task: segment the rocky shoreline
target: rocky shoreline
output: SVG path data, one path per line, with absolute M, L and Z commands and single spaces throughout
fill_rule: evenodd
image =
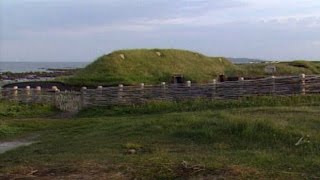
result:
M 47 69 L 47 71 L 27 72 L 20 73 L 6 72 L 0 72 L 0 81 L 14 81 L 12 82 L 27 81 L 46 80 L 50 80 L 58 77 L 67 76 L 71 76 L 73 75 L 81 69 L 79 68 L 77 69 Z
M 60 89 L 67 90 L 76 89 L 78 88 L 68 87 L 62 83 L 62 85 L 60 82 L 52 83 L 56 78 L 61 77 L 65 77 L 74 75 L 74 74 L 80 70 L 80 68 L 76 69 L 46 69 L 46 71 L 28 72 L 19 73 L 7 72 L 0 72 L 0 89 L 5 88 L 10 88 L 12 86 L 16 86 L 20 88 L 23 88 L 27 86 L 32 86 L 32 88 L 35 88 L 36 86 L 40 86 L 44 88 L 51 88 L 52 86 L 56 86 L 62 88 Z

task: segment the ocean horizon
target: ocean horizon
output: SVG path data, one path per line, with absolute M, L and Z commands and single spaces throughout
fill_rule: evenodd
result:
M 49 70 L 47 69 L 68 69 L 83 68 L 91 62 L 65 62 L 61 61 L 57 62 L 35 62 L 37 61 L 31 62 L 33 61 L 28 62 L 24 61 L 25 62 L 14 62 L 4 61 L 0 61 L 0 73 L 7 72 L 19 73 L 28 72 L 45 72 Z

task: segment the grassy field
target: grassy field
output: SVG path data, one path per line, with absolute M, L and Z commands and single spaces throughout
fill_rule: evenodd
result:
M 180 74 L 184 75 L 185 79 L 197 83 L 206 83 L 210 82 L 219 75 L 224 74 L 227 76 L 247 76 L 251 77 L 260 76 L 272 76 L 266 73 L 264 69 L 268 64 L 247 64 L 237 65 L 233 64 L 225 58 L 221 57 L 210 57 L 194 52 L 184 50 L 168 49 L 138 49 L 134 50 L 121 50 L 113 52 L 107 55 L 102 56 L 72 77 L 63 79 L 67 84 L 92 86 L 103 85 L 105 86 L 123 84 L 128 85 L 136 85 L 141 83 L 152 84 L 158 84 L 161 82 L 171 82 L 171 77 L 175 74 Z M 320 74 L 320 62 L 298 61 L 294 61 L 292 62 L 285 62 L 274 64 L 277 68 L 277 73 L 274 75 L 298 75 L 302 73 L 309 74 Z M 121 57 L 123 54 L 124 58 Z
M 106 178 L 113 179 L 211 179 L 215 178 L 260 179 L 272 178 L 283 179 L 305 179 L 320 178 L 320 158 L 320 96 L 297 96 L 293 97 L 279 97 L 275 98 L 265 97 L 222 102 L 206 102 L 202 101 L 174 103 L 153 103 L 144 106 L 116 107 L 87 109 L 75 117 L 67 119 L 57 119 L 57 112 L 48 107 L 41 106 L 43 113 L 32 114 L 35 108 L 16 104 L 0 103 L 1 112 L 6 105 L 5 112 L 11 106 L 24 108 L 24 112 L 18 111 L 0 117 L 0 142 L 38 135 L 37 142 L 31 146 L 19 148 L 0 155 L 0 178 L 17 178 L 22 177 L 37 178 L 67 178 L 71 179 L 84 178 L 102 179 Z

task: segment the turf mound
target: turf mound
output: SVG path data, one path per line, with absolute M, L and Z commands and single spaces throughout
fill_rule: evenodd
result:
M 214 78 L 218 75 L 233 71 L 237 67 L 223 57 L 208 57 L 198 53 L 189 51 L 172 49 L 139 49 L 137 50 L 120 50 L 101 57 L 71 78 L 67 80 L 68 83 L 80 85 L 113 85 L 120 84 L 130 85 L 142 83 L 155 84 L 162 82 L 169 82 L 171 78 L 174 74 L 182 74 L 185 78 L 194 82 L 207 82 Z

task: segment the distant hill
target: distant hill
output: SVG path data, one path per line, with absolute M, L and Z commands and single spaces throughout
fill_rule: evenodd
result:
M 308 74 L 320 74 L 320 62 L 315 62 L 303 60 L 298 60 L 300 61 L 283 62 L 275 63 L 269 63 L 276 67 L 277 71 L 277 72 L 273 74 L 277 76 L 284 75 L 300 75 L 301 73 Z M 266 73 L 264 69 L 268 65 L 266 64 L 259 63 L 257 64 L 241 64 L 237 65 L 240 69 L 243 75 L 246 76 L 262 76 L 271 75 Z
M 195 82 L 207 82 L 221 74 L 234 71 L 237 67 L 224 57 L 208 57 L 199 53 L 184 50 L 170 49 L 138 49 L 134 50 L 121 50 L 110 53 L 110 54 L 99 57 L 96 61 L 89 65 L 74 76 L 74 77 L 67 80 L 68 83 L 80 85 L 106 85 L 127 84 L 137 84 L 141 83 L 156 84 L 163 82 L 169 82 L 173 74 L 181 74 L 188 80 Z
M 258 59 L 244 58 L 227 58 L 228 60 L 235 64 L 242 64 L 253 63 L 251 62 L 255 63 L 259 63 L 267 61 L 265 60 Z

